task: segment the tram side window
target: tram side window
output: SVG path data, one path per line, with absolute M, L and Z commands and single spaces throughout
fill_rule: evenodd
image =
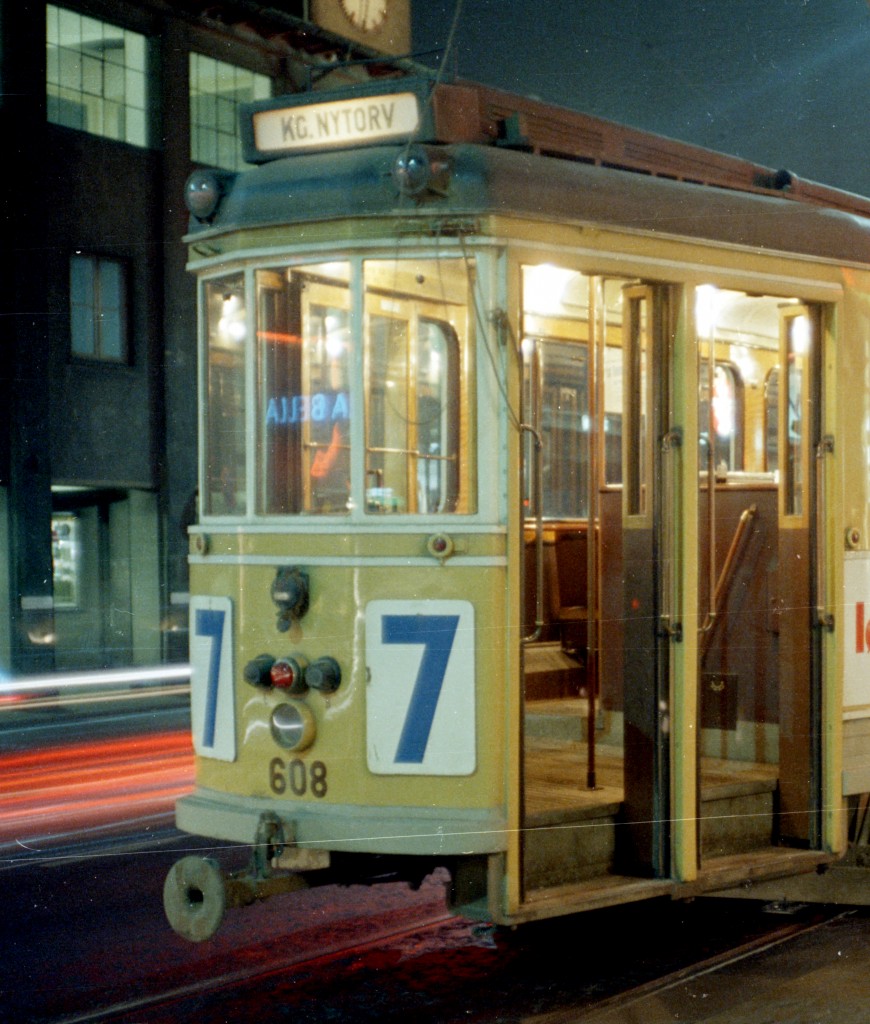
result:
M 775 366 L 768 371 L 764 386 L 764 432 L 765 444 L 764 453 L 765 457 L 764 468 L 767 472 L 774 473 L 778 471 L 778 417 L 779 395 L 779 367 Z
M 240 273 L 232 276 L 207 282 L 205 286 L 207 353 L 206 368 L 205 453 L 203 499 L 203 512 L 213 515 L 240 515 L 246 512 L 245 483 L 245 345 L 247 333 L 243 278 Z
M 717 362 L 714 368 L 712 395 L 709 387 L 710 371 L 709 364 L 705 362 L 700 365 L 700 387 L 699 420 L 701 427 L 702 459 L 706 455 L 711 436 L 713 440 L 713 466 L 717 473 L 740 471 L 744 469 L 744 390 L 739 368 L 729 363 Z
M 543 443 L 542 462 L 543 486 L 542 515 L 547 518 L 585 518 L 588 514 L 589 497 L 588 444 L 589 431 L 588 352 L 585 345 L 551 340 L 540 340 L 523 344 L 525 381 L 527 407 L 532 407 L 531 387 L 537 386 L 539 391 L 541 438 Z M 537 514 L 529 478 L 531 464 L 530 451 L 525 461 L 526 473 L 526 507 L 531 515 Z M 539 361 L 538 373 L 532 373 L 532 362 L 535 358 Z
M 466 330 L 466 269 L 462 260 L 367 261 L 365 269 L 366 291 L 366 349 L 365 382 L 366 423 L 365 508 L 370 514 L 401 513 L 432 514 L 473 512 L 468 405 L 471 391 L 468 373 L 462 373 L 467 358 L 461 338 Z
M 257 361 L 258 397 L 259 507 L 266 514 L 318 513 L 341 514 L 350 511 L 350 390 L 351 343 L 349 323 L 349 265 L 338 263 L 279 270 L 265 270 L 257 272 Z
M 524 379 L 523 418 L 539 433 L 542 446 L 540 463 L 542 496 L 541 509 L 536 508 L 532 479 L 534 462 L 532 434 L 527 434 L 524 462 L 524 503 L 527 514 L 554 519 L 585 519 L 589 513 L 589 444 L 590 430 L 589 353 L 592 307 L 589 277 L 575 270 L 549 263 L 521 266 Z
M 794 298 L 760 295 L 702 285 L 696 291 L 696 326 L 698 334 L 699 378 L 699 419 L 702 471 L 721 480 L 736 473 L 748 473 L 773 482 L 775 472 L 779 470 L 778 425 L 780 338 L 785 325 L 803 322 L 799 315 L 803 307 Z

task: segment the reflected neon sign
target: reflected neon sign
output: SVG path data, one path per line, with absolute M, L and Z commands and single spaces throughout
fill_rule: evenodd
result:
M 345 392 L 320 392 L 310 395 L 277 396 L 270 399 L 266 411 L 266 426 L 291 425 L 312 422 L 324 422 L 345 421 L 349 419 L 349 395 Z

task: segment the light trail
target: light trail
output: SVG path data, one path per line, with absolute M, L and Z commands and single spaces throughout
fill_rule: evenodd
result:
M 105 689 L 122 686 L 162 686 L 167 683 L 189 683 L 191 676 L 191 667 L 188 663 L 137 668 L 127 668 L 34 675 L 15 679 L 0 680 L 0 698 L 21 695 L 35 696 L 42 694 L 78 688 Z
M 148 735 L 78 742 L 50 748 L 0 756 L 0 841 L 14 841 L 27 848 L 27 842 L 55 833 L 92 827 L 97 824 L 136 814 L 170 812 L 177 798 L 190 790 L 193 784 L 193 754 L 189 732 L 167 732 Z

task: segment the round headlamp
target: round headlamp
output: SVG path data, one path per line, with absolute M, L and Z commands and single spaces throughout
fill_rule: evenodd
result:
M 393 181 L 400 193 L 408 197 L 419 198 L 426 193 L 437 195 L 446 195 L 449 187 L 451 175 L 451 163 L 445 152 L 437 147 L 428 147 L 418 144 L 411 144 L 403 148 L 394 159 L 392 170 Z
M 213 170 L 197 170 L 188 177 L 184 190 L 186 206 L 193 217 L 201 221 L 207 221 L 214 215 L 224 194 L 224 185 L 221 175 Z
M 273 737 L 279 745 L 289 750 L 300 751 L 307 749 L 314 742 L 316 727 L 313 715 L 309 707 L 301 702 L 296 701 L 281 704 L 274 708 L 271 715 L 271 730 Z

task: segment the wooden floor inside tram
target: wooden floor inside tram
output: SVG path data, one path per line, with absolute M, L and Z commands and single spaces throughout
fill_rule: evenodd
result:
M 596 744 L 595 789 L 587 789 L 586 701 L 563 699 L 528 703 L 525 748 L 525 884 L 532 888 L 555 886 L 611 874 L 617 871 L 617 830 L 623 819 L 623 760 L 621 748 L 605 742 Z M 773 846 L 778 765 L 703 757 L 700 766 L 701 805 L 700 812 L 702 860 L 732 856 Z

